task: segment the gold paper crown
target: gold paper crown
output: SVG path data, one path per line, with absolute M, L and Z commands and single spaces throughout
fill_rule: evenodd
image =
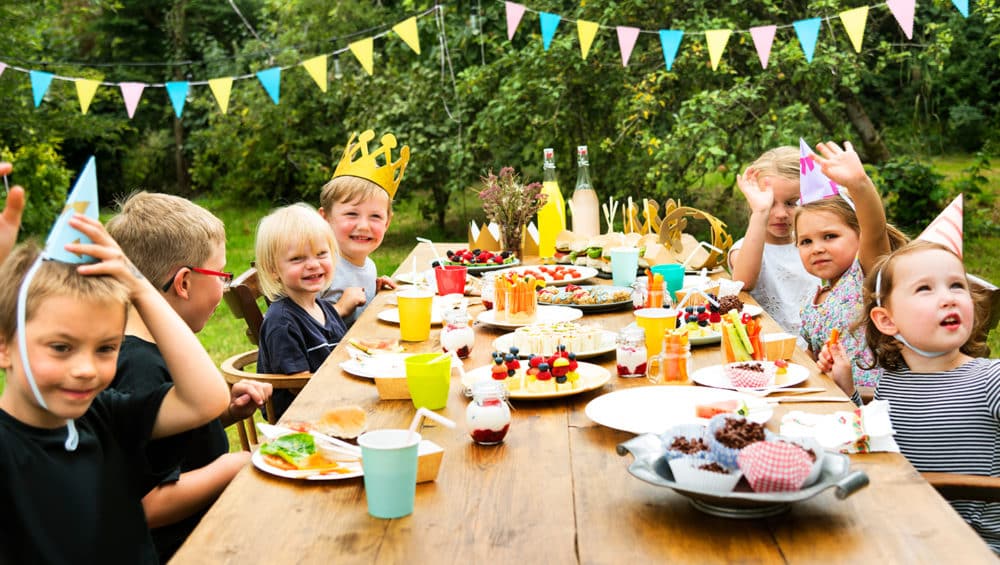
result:
M 381 144 L 374 153 L 369 153 L 368 146 L 369 142 L 375 138 L 374 130 L 366 130 L 359 135 L 355 133 L 351 135 L 341 159 L 332 178 L 343 176 L 353 176 L 368 180 L 378 185 L 388 193 L 390 200 L 394 198 L 410 156 L 410 150 L 408 146 L 403 146 L 400 151 L 400 158 L 395 162 L 391 162 L 391 150 L 397 146 L 397 141 L 394 135 L 390 133 L 384 134 L 381 138 Z M 382 163 L 378 162 L 381 155 Z

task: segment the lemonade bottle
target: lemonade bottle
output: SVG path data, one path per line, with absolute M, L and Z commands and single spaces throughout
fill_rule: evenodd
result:
M 578 166 L 578 179 L 571 198 L 571 211 L 573 215 L 572 228 L 573 233 L 579 236 L 584 236 L 588 238 L 600 235 L 599 208 L 599 203 L 597 195 L 591 183 L 589 175 L 589 163 L 587 146 L 578 146 L 577 150 Z
M 539 256 L 544 257 L 553 257 L 555 253 L 555 243 L 557 235 L 564 230 L 566 225 L 565 212 L 565 203 L 558 185 L 555 174 L 554 153 L 553 148 L 545 148 L 543 153 L 544 157 L 543 174 L 543 185 L 542 192 L 547 195 L 547 200 L 538 213 L 539 247 Z

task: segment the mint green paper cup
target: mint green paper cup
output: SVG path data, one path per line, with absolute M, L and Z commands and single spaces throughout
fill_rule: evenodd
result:
M 676 292 L 682 289 L 684 284 L 684 278 L 685 270 L 682 264 L 671 263 L 669 264 L 662 264 L 651 267 L 652 274 L 660 274 L 664 279 L 665 285 L 671 296 L 671 300 L 674 305 L 677 301 Z
M 399 429 L 387 429 L 368 432 L 358 437 L 358 443 L 361 448 L 363 475 L 368 511 L 373 517 L 387 519 L 398 518 L 412 514 L 414 507 L 418 459 L 418 446 L 421 440 L 421 434 Z
M 609 249 L 609 253 L 612 271 L 612 277 L 614 286 L 623 287 L 631 286 L 635 281 L 637 276 L 639 253 L 639 249 L 635 247 L 617 247 Z
M 412 401 L 415 408 L 423 407 L 432 410 L 442 409 L 446 407 L 449 393 L 452 357 L 446 354 L 436 353 L 410 355 L 405 358 L 405 371 L 407 383 Z

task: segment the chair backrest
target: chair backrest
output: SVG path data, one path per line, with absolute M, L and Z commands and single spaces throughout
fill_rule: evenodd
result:
M 263 296 L 260 287 L 256 268 L 252 266 L 232 280 L 222 297 L 236 318 L 245 320 L 247 325 L 246 334 L 253 345 L 259 345 L 260 328 L 263 320 L 263 313 L 258 303 L 258 298 Z
M 998 322 L 1000 322 L 1000 289 L 995 285 L 979 277 L 970 274 L 968 277 L 973 286 L 987 293 L 989 299 L 987 303 L 988 312 L 982 314 L 986 316 L 988 321 L 983 330 L 984 334 L 988 334 L 992 330 L 997 327 Z M 986 339 L 987 335 L 981 335 L 982 340 Z M 977 311 L 977 315 L 981 314 Z
M 1000 477 L 994 477 L 935 472 L 922 472 L 921 476 L 937 490 L 941 496 L 947 500 L 973 500 L 989 502 L 1000 502 Z
M 226 381 L 230 386 L 244 379 L 248 379 L 271 384 L 274 389 L 301 389 L 308 382 L 311 375 L 284 375 L 249 372 L 244 369 L 248 366 L 257 362 L 258 350 L 254 349 L 233 356 L 223 361 L 220 367 Z M 254 421 L 252 416 L 235 423 L 243 450 L 249 451 L 259 442 Z M 266 409 L 269 424 L 277 424 L 276 412 L 269 397 L 266 404 Z

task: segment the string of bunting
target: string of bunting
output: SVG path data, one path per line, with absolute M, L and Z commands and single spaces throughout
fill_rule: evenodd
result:
M 869 9 L 888 7 L 908 39 L 912 39 L 916 0 L 888 0 L 884 3 L 855 8 L 841 12 L 835 16 L 817 17 L 795 21 L 790 24 L 757 26 L 745 30 L 723 29 L 692 31 L 669 29 L 646 30 L 630 26 L 611 26 L 581 19 L 575 20 L 557 14 L 535 10 L 516 2 L 504 1 L 508 40 L 512 40 L 526 12 L 538 13 L 544 51 L 548 50 L 561 21 L 576 23 L 582 57 L 586 59 L 598 31 L 614 29 L 617 35 L 623 66 L 627 66 L 640 33 L 658 35 L 667 70 L 671 71 L 684 35 L 705 35 L 712 71 L 717 69 L 730 37 L 734 34 L 746 33 L 750 35 L 762 66 L 766 70 L 776 30 L 793 27 L 808 64 L 812 61 L 821 24 L 836 18 L 840 20 L 855 50 L 860 53 Z M 182 118 L 185 102 L 192 86 L 208 86 L 222 112 L 227 113 L 233 83 L 238 80 L 257 79 L 275 104 L 279 105 L 281 72 L 301 65 L 324 93 L 328 88 L 328 58 L 350 51 L 369 75 L 374 73 L 374 40 L 395 32 L 417 55 L 421 53 L 417 20 L 443 9 L 439 3 L 423 12 L 406 18 L 377 34 L 349 43 L 346 47 L 307 59 L 293 65 L 272 67 L 253 73 L 194 81 L 176 81 L 150 84 L 138 82 L 113 82 L 57 75 L 46 71 L 23 68 L 0 61 L 0 76 L 8 69 L 29 75 L 35 107 L 39 107 L 53 80 L 74 82 L 82 113 L 86 114 L 98 88 L 102 86 L 117 87 L 121 92 L 128 117 L 132 118 L 146 88 L 165 88 L 177 118 Z M 968 0 L 951 0 L 963 17 L 968 17 Z

